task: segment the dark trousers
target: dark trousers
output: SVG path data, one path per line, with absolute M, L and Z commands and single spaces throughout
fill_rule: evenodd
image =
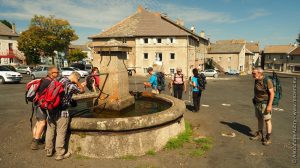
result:
M 173 93 L 175 98 L 182 99 L 183 85 L 184 84 L 173 84 Z
M 201 91 L 193 91 L 193 99 L 194 109 L 195 111 L 199 111 L 200 109 L 200 103 L 201 95 Z

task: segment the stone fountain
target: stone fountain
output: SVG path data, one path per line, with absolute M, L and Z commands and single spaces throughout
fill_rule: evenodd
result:
M 166 144 L 169 139 L 175 137 L 185 130 L 183 115 L 185 108 L 185 104 L 181 101 L 170 96 L 161 94 L 157 95 L 146 94 L 142 97 L 148 97 L 148 101 L 152 102 L 159 101 L 169 105 L 167 109 L 146 114 L 142 113 L 143 109 L 140 110 L 141 114 L 137 111 L 134 116 L 126 117 L 122 116 L 108 117 L 91 117 L 93 118 L 77 117 L 73 118 L 70 125 L 71 133 L 69 143 L 69 151 L 81 155 L 94 158 L 117 158 L 130 155 L 138 156 L 146 154 L 149 150 L 156 151 L 161 150 Z M 111 112 L 118 111 L 122 113 L 122 110 L 129 108 L 135 105 L 135 98 L 129 94 L 129 87 L 128 76 L 125 61 L 127 53 L 132 49 L 128 46 L 115 40 L 112 40 L 98 46 L 94 46 L 94 61 L 93 65 L 98 67 L 102 73 L 107 74 L 101 76 L 101 87 L 104 94 L 100 95 L 90 94 L 80 95 L 73 97 L 80 102 L 81 100 L 92 99 L 94 103 L 85 104 L 85 108 L 94 109 L 100 108 L 102 110 L 95 110 L 99 113 L 104 110 Z M 91 113 L 96 113 L 93 109 Z M 161 106 L 159 104 L 155 106 Z

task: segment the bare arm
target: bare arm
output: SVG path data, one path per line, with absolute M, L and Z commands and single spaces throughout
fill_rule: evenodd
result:
M 267 112 L 271 112 L 272 108 L 272 106 L 275 94 L 274 92 L 274 88 L 270 88 L 272 89 L 269 89 L 269 95 L 270 93 L 269 97 L 270 95 L 269 100 L 267 108 Z
M 85 91 L 84 86 L 85 88 L 85 82 L 81 83 L 77 82 L 76 84 L 78 87 L 80 91 L 80 93 L 84 93 Z
M 145 87 L 152 87 L 151 83 L 147 82 L 144 82 Z

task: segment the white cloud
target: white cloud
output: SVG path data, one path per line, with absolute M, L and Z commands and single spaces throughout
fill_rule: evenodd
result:
M 225 12 L 207 10 L 196 6 L 182 6 L 159 1 L 157 0 L 82 0 L 7 0 L 0 0 L 0 9 L 12 9 L 8 10 L 0 11 L 0 18 L 15 20 L 30 21 L 34 14 L 47 16 L 51 15 L 55 15 L 56 17 L 68 20 L 72 26 L 79 28 L 91 28 L 101 30 L 105 30 L 121 20 L 135 12 L 138 4 L 140 4 L 144 7 L 152 11 L 166 12 L 168 16 L 174 19 L 178 18 L 183 19 L 185 23 L 192 24 L 197 24 L 202 21 L 213 23 L 235 23 L 247 21 L 270 15 L 270 13 L 263 9 L 257 9 L 252 11 L 244 18 L 233 16 L 229 13 Z M 77 32 L 83 36 L 79 39 L 86 41 L 86 34 L 93 34 L 99 32 Z M 231 0 L 224 0 L 223 2 L 232 3 Z
M 8 7 L 14 9 L 9 12 L 0 12 L 0 17 L 10 18 L 14 19 L 25 20 L 30 20 L 35 14 L 42 15 L 54 15 L 59 18 L 67 19 L 73 26 L 103 29 L 117 22 L 121 19 L 131 14 L 134 10 L 135 1 L 113 0 L 106 0 L 102 1 L 92 0 L 88 1 L 80 0 L 75 1 L 73 0 L 47 0 L 49 1 L 41 0 L 25 0 L 27 1 L 19 0 L 0 0 L 0 4 L 4 4 Z M 142 2 L 146 5 L 147 1 Z
M 250 15 L 243 18 L 236 18 L 232 16 L 228 13 L 223 12 L 211 11 L 206 10 L 198 7 L 187 7 L 177 6 L 173 4 L 165 4 L 164 7 L 166 13 L 171 17 L 179 18 L 189 23 L 197 22 L 202 21 L 206 21 L 216 23 L 235 23 L 252 20 L 261 17 L 265 16 L 270 15 L 270 13 L 263 9 L 257 9 L 251 12 Z

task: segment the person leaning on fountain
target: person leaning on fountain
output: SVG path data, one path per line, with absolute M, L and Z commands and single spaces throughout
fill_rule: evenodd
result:
M 52 120 L 47 122 L 46 141 L 46 145 L 45 147 L 46 151 L 46 155 L 47 157 L 51 157 L 53 155 L 54 151 L 54 142 L 55 144 L 56 157 L 55 160 L 61 160 L 69 157 L 71 154 L 65 150 L 65 145 L 66 135 L 69 123 L 69 117 L 68 108 L 72 100 L 72 95 L 75 94 L 82 93 L 84 92 L 85 82 L 81 83 L 79 83 L 80 75 L 78 72 L 72 72 L 69 77 L 65 77 L 58 80 L 63 84 L 64 90 L 63 95 L 61 95 L 61 103 L 58 111 L 52 114 L 51 118 Z M 55 135 L 56 133 L 56 137 L 55 139 Z
M 159 94 L 158 87 L 157 89 L 158 85 L 157 78 L 155 72 L 154 72 L 152 67 L 149 67 L 147 70 L 147 71 L 151 76 L 149 82 L 144 82 L 145 89 L 147 87 L 151 87 L 152 89 L 152 93 L 157 94 Z

